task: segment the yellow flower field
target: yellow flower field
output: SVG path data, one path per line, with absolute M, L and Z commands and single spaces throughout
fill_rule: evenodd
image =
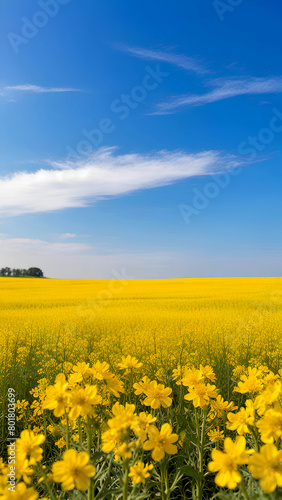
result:
M 129 280 L 125 276 L 110 280 L 64 280 L 0 278 L 1 321 L 0 325 L 1 433 L 0 498 L 32 500 L 38 498 L 57 499 L 179 499 L 209 500 L 219 494 L 219 498 L 250 499 L 282 499 L 282 278 L 224 278 L 169 280 Z M 7 439 L 13 432 L 12 417 L 13 407 L 16 411 L 15 450 Z

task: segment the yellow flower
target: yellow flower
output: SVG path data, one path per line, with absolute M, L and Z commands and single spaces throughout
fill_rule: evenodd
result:
M 132 386 L 136 389 L 135 392 L 136 395 L 140 395 L 146 392 L 146 391 L 150 385 L 151 381 L 147 376 L 144 376 L 140 382 L 132 384 L 134 385 Z
M 246 369 L 245 366 L 241 365 L 239 365 L 233 370 L 232 374 L 235 379 L 237 379 L 242 375 L 246 373 Z
M 46 392 L 46 397 L 43 404 L 43 409 L 47 409 L 54 410 L 54 416 L 58 417 L 62 416 L 65 412 L 66 407 L 67 403 L 67 393 L 68 383 L 66 382 L 65 375 L 61 373 L 57 376 L 55 385 L 47 387 Z
M 84 452 L 79 453 L 73 449 L 68 449 L 63 455 L 63 460 L 53 464 L 52 469 L 54 482 L 62 483 L 62 487 L 64 491 L 72 490 L 76 487 L 79 491 L 86 491 L 90 483 L 89 479 L 95 475 L 96 471 L 95 467 L 88 463 L 90 459 L 88 453 Z
M 82 375 L 83 379 L 87 379 L 90 375 L 91 374 L 91 370 L 89 367 L 89 363 L 82 362 L 78 362 L 77 364 L 73 366 L 73 372 L 77 373 L 81 375 Z
M 84 416 L 92 414 L 93 410 L 93 405 L 96 405 L 102 402 L 101 396 L 97 395 L 97 387 L 88 385 L 84 388 L 79 387 L 74 389 L 69 396 L 69 403 L 71 407 L 69 414 L 70 419 L 76 420 L 80 416 Z
M 0 459 L 0 474 L 4 474 L 2 475 L 6 474 L 6 473 L 8 469 L 7 464 L 6 465 L 1 457 Z
M 189 401 L 193 401 L 194 408 L 195 407 L 200 407 L 202 408 L 210 403 L 210 398 L 216 398 L 218 394 L 217 394 L 215 385 L 205 384 L 201 382 L 193 387 L 191 387 L 190 385 L 188 394 L 186 394 L 183 398 Z
M 37 499 L 39 495 L 33 487 L 31 488 L 27 488 L 25 484 L 23 482 L 19 483 L 15 486 L 15 491 L 9 491 L 7 487 L 3 492 L 3 496 L 1 496 L 1 500 L 37 500 Z
M 60 447 L 60 449 L 65 447 L 66 445 L 66 441 L 64 437 L 61 437 L 57 442 L 56 440 L 55 444 L 59 449 Z
M 17 479 L 21 479 L 21 477 L 26 484 L 30 484 L 31 482 L 31 477 L 30 477 L 33 473 L 34 471 L 30 468 L 30 464 L 27 458 L 26 457 L 25 459 L 23 455 L 18 454 L 16 457 L 16 470 L 15 468 L 16 473 L 16 477 Z
M 123 356 L 122 357 L 122 362 L 120 363 L 118 363 L 118 365 L 121 369 L 125 369 L 127 371 L 140 368 L 143 364 L 144 363 L 138 362 L 138 360 L 136 358 L 129 355 L 127 357 Z
M 73 373 L 71 373 L 68 378 L 69 389 L 74 387 L 78 384 L 83 381 L 83 377 L 81 373 L 77 372 Z
M 178 440 L 178 434 L 172 434 L 172 428 L 170 424 L 166 423 L 162 425 L 160 432 L 154 425 L 150 426 L 148 430 L 148 440 L 143 445 L 143 449 L 147 451 L 152 449 L 152 458 L 156 461 L 160 461 L 164 457 L 165 453 L 172 454 L 177 453 L 177 446 L 172 444 Z
M 212 441 L 219 442 L 224 440 L 224 433 L 223 429 L 221 432 L 219 429 L 219 427 L 216 427 L 212 429 L 208 432 L 209 440 Z
M 154 410 L 162 406 L 167 409 L 172 403 L 172 399 L 168 396 L 172 393 L 172 389 L 168 387 L 167 388 L 162 384 L 158 384 L 157 381 L 152 381 L 147 388 L 145 392 L 146 397 L 143 403 L 147 406 L 151 406 Z
M 267 493 L 271 493 L 275 490 L 277 486 L 282 487 L 282 450 L 278 451 L 274 444 L 267 444 L 262 446 L 259 453 L 254 454 L 250 459 L 249 466 L 248 468 L 255 479 L 260 479 L 260 484 L 262 489 Z
M 254 418 L 252 414 L 251 416 L 249 409 L 241 408 L 240 409 L 237 413 L 228 413 L 227 417 L 229 421 L 229 423 L 227 423 L 227 428 L 231 430 L 236 430 L 239 435 L 242 435 L 246 433 L 249 433 L 250 431 L 248 426 L 250 426 L 254 425 Z
M 113 393 L 115 397 L 119 397 L 119 392 L 124 393 L 124 384 L 116 377 L 114 376 L 108 380 L 107 381 L 107 388 Z
M 121 443 L 123 431 L 121 429 L 117 428 L 113 428 L 106 431 L 102 434 L 102 444 L 101 449 L 106 453 L 108 453 L 115 449 L 116 446 L 120 443 Z
M 156 421 L 156 417 L 154 417 L 150 414 L 146 414 L 145 412 L 141 412 L 136 418 L 131 425 L 131 427 L 134 432 L 143 443 L 146 440 L 148 432 L 149 427 Z
M 60 436 L 61 434 L 60 427 L 58 425 L 54 425 L 52 424 L 53 425 L 48 425 L 47 428 L 48 432 L 54 437 L 56 438 Z
M 218 486 L 223 487 L 227 486 L 230 490 L 234 488 L 241 482 L 242 478 L 237 466 L 247 463 L 249 458 L 247 452 L 245 451 L 246 441 L 244 437 L 240 435 L 234 443 L 229 437 L 225 438 L 224 445 L 224 452 L 214 449 L 212 452 L 212 462 L 208 463 L 208 467 L 211 472 L 218 472 L 215 478 L 215 482 Z
M 205 379 L 207 379 L 211 381 L 211 382 L 215 382 L 216 381 L 216 377 L 214 372 L 213 371 L 212 367 L 208 366 L 210 365 L 202 366 L 200 363 L 200 370 L 202 373 Z
M 117 462 L 121 458 L 125 460 L 126 459 L 128 459 L 132 457 L 132 451 L 131 449 L 137 444 L 134 442 L 130 442 L 132 443 L 124 443 L 119 446 L 115 449 L 115 459 Z
M 261 438 L 264 443 L 272 443 L 274 439 L 279 439 L 282 435 L 282 409 L 279 403 L 276 403 L 273 409 L 267 410 L 265 414 L 261 420 L 257 422 L 256 426 L 258 427 L 261 434 Z
M 68 374 L 71 370 L 73 366 L 74 365 L 70 362 L 65 361 L 63 364 L 63 369 L 65 374 Z
M 196 369 L 194 368 L 193 368 L 185 370 L 184 376 L 181 381 L 184 386 L 194 386 L 200 384 L 198 383 L 204 380 L 204 376 L 201 370 Z
M 258 378 L 261 372 L 260 372 L 255 369 L 250 369 L 249 367 L 249 376 L 245 375 L 241 375 L 241 380 L 238 384 L 238 388 L 234 387 L 234 392 L 238 392 L 242 394 L 248 393 L 252 394 L 258 392 L 259 392 L 263 389 L 263 385 L 261 380 L 262 379 Z
M 215 411 L 217 417 L 222 417 L 224 416 L 224 412 L 229 411 L 234 411 L 238 407 L 234 405 L 233 401 L 229 402 L 223 400 L 222 396 L 218 395 L 215 400 L 211 400 L 211 408 L 213 412 L 213 415 Z
M 137 463 L 130 467 L 129 477 L 131 477 L 134 484 L 137 484 L 141 482 L 145 485 L 145 479 L 149 477 L 150 476 L 150 472 L 153 468 L 153 464 L 146 464 L 146 466 L 143 462 L 139 461 Z
M 34 464 L 42 459 L 43 451 L 40 445 L 44 443 L 45 439 L 44 435 L 34 435 L 33 431 L 27 430 L 21 431 L 20 438 L 16 442 L 16 451 L 18 459 L 28 459 L 30 462 L 30 464 Z
M 90 370 L 91 374 L 94 380 L 95 379 L 100 380 L 100 381 L 105 379 L 106 380 L 110 379 L 114 376 L 113 375 L 109 370 L 109 364 L 105 362 L 103 362 L 97 361 Z
M 278 380 L 268 385 L 267 386 L 262 393 L 255 398 L 255 407 L 257 411 L 260 416 L 264 414 L 266 410 L 278 400 L 281 394 L 282 387 L 281 382 Z
M 172 379 L 175 380 L 177 385 L 180 385 L 181 383 L 181 382 L 185 368 L 184 366 L 178 365 L 176 369 L 173 369 L 172 375 Z
M 114 417 L 108 420 L 109 429 L 102 434 L 102 450 L 108 453 L 113 450 L 116 446 L 121 444 L 123 434 L 128 431 L 135 421 L 136 417 L 135 410 L 135 405 L 131 405 L 127 403 L 126 406 L 120 405 L 118 402 L 113 406 L 112 411 Z
M 121 405 L 117 402 L 112 408 L 112 412 L 114 416 L 114 418 L 110 419 L 108 422 L 109 427 L 114 428 L 118 428 L 122 430 L 125 430 L 132 425 L 132 424 L 136 418 L 135 409 L 135 405 L 126 403 L 126 405 L 125 406 Z

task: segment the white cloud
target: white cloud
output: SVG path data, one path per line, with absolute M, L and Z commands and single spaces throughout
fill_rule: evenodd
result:
M 167 51 L 157 49 L 153 50 L 136 47 L 131 47 L 123 44 L 119 44 L 115 47 L 126 53 L 145 60 L 149 60 L 162 61 L 184 69 L 190 71 L 192 71 L 198 74 L 204 74 L 209 71 L 196 59 L 182 54 L 178 54 L 169 50 L 165 50 Z
M 207 82 L 208 86 L 215 87 L 210 91 L 201 95 L 193 94 L 189 94 L 180 96 L 172 97 L 157 105 L 157 111 L 153 114 L 166 114 L 174 112 L 184 107 L 191 106 L 198 106 L 242 95 L 259 95 L 275 93 L 282 93 L 282 77 L 275 77 L 273 78 L 252 78 L 230 79 L 215 79 Z
M 73 233 L 64 233 L 58 236 L 60 237 L 58 238 L 65 239 L 75 238 L 77 235 Z
M 0 178 L 0 216 L 11 216 L 29 213 L 44 212 L 74 207 L 84 207 L 100 199 L 132 193 L 138 190 L 154 188 L 171 184 L 181 180 L 196 176 L 203 176 L 224 171 L 238 164 L 236 158 L 213 151 L 207 151 L 195 154 L 190 154 L 183 152 L 174 152 L 162 151 L 148 155 L 135 154 L 113 155 L 113 148 L 102 148 L 90 158 L 82 160 L 75 164 L 62 161 L 49 163 L 54 168 L 40 170 L 33 172 L 17 172 L 5 177 Z
M 52 93 L 73 92 L 81 92 L 81 90 L 79 89 L 64 87 L 45 87 L 29 84 L 25 84 L 23 85 L 7 86 L 2 89 L 9 92 L 14 91 L 27 92 L 34 93 Z
M 2 238 L 0 241 L 1 255 L 7 259 L 13 259 L 14 255 L 20 260 L 33 258 L 53 255 L 64 256 L 81 254 L 92 249 L 91 245 L 79 243 L 58 243 L 49 242 L 44 240 L 27 238 Z

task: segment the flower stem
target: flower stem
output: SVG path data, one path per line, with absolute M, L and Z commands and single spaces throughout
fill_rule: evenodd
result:
M 87 417 L 87 451 L 90 458 L 91 460 L 91 450 L 92 438 L 91 427 L 89 417 Z
M 43 475 L 44 482 L 47 488 L 48 492 L 49 495 L 51 500 L 55 500 L 55 497 L 54 496 L 51 488 L 46 475 L 44 471 L 42 470 L 44 469 L 41 469 L 42 477 Z
M 65 412 L 66 424 L 66 448 L 68 451 L 69 447 L 69 424 L 67 412 Z
M 125 460 L 124 463 L 124 468 L 123 485 L 123 500 L 127 500 L 128 496 L 128 475 L 129 471 L 128 464 L 128 460 Z
M 82 446 L 82 435 L 81 420 L 81 416 L 79 416 L 78 419 L 78 423 L 79 439 L 79 444 L 81 448 Z
M 259 450 L 258 440 L 256 434 L 255 430 L 250 426 L 249 427 L 249 428 L 251 432 L 255 445 L 255 449 L 257 453 Z
M 198 490 L 197 488 L 198 494 L 198 499 L 196 500 L 202 500 L 203 490 L 203 464 L 204 454 L 205 434 L 206 421 L 207 413 L 207 409 L 203 409 L 203 418 L 200 436 L 199 450 L 198 448 L 199 454 L 199 467 L 200 477 L 198 483 Z
M 239 483 L 239 484 L 241 491 L 243 495 L 246 500 L 251 500 L 249 495 L 248 494 L 244 483 L 243 480 Z

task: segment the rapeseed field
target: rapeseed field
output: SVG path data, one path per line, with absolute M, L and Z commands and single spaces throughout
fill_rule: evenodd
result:
M 0 498 L 17 500 L 56 499 L 180 499 L 209 500 L 214 498 L 231 499 L 282 499 L 282 278 L 228 278 L 161 280 L 131 280 L 121 274 L 111 280 L 64 280 L 0 278 L 1 455 L 0 468 Z

